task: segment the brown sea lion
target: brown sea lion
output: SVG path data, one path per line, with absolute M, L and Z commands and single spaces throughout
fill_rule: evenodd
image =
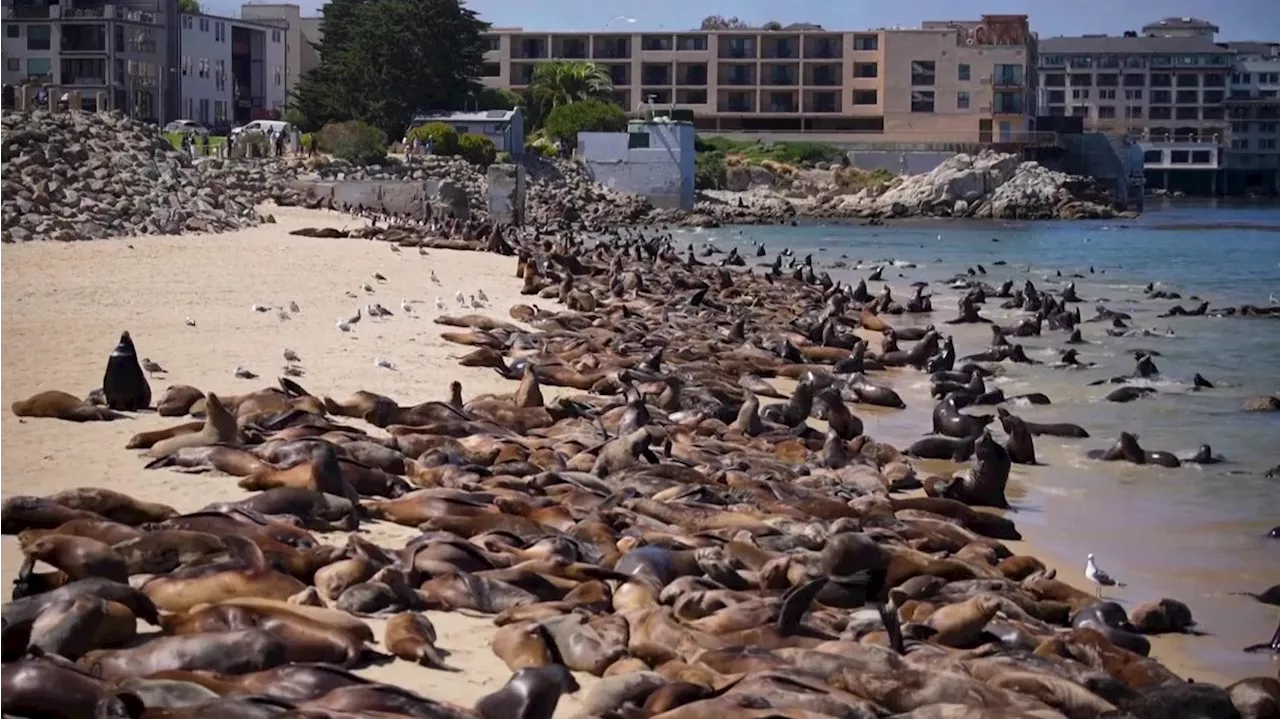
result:
M 389 652 L 402 659 L 422 664 L 431 668 L 447 671 L 460 671 L 445 664 L 439 650 L 435 645 L 437 638 L 435 628 L 425 614 L 413 612 L 403 612 L 390 617 L 384 630 L 383 644 Z
M 205 399 L 205 409 L 206 415 L 203 428 L 197 433 L 178 435 L 159 442 L 152 446 L 148 453 L 151 457 L 162 458 L 182 448 L 215 445 L 233 445 L 238 441 L 239 430 L 235 419 L 222 403 L 216 394 L 210 392 Z
M 28 398 L 13 402 L 11 408 L 14 414 L 19 417 L 53 418 L 76 422 L 99 421 L 109 421 L 128 418 L 124 414 L 105 407 L 94 405 L 66 392 L 51 390 L 38 393 Z
M 59 655 L 74 660 L 91 650 L 119 645 L 130 640 L 136 635 L 137 619 L 125 605 L 91 596 L 83 595 L 69 599 L 65 599 L 50 605 L 36 619 L 31 628 L 30 643 L 49 653 Z
M 577 692 L 580 686 L 566 667 L 556 664 L 550 666 L 522 669 L 516 672 L 501 689 L 480 699 L 475 706 L 476 712 L 486 719 L 551 719 L 562 694 Z
M 99 520 L 104 519 L 95 513 L 66 507 L 47 498 L 23 495 L 5 498 L 0 506 L 0 532 L 7 534 L 16 534 L 28 529 L 52 529 L 73 520 Z
M 22 581 L 32 572 L 35 561 L 42 561 L 65 573 L 73 580 L 98 577 L 120 582 L 127 582 L 129 577 L 127 564 L 108 544 L 87 537 L 54 534 L 41 537 L 22 549 L 27 558 L 18 572 L 17 583 Z
M 112 545 L 113 551 L 124 560 L 130 574 L 162 574 L 170 572 L 183 565 L 199 563 L 228 551 L 226 544 L 217 535 L 191 531 L 158 529 Z
M 203 391 L 188 385 L 170 385 L 163 393 L 157 403 L 157 412 L 161 417 L 182 416 L 188 414 L 195 402 L 206 397 Z
M 105 649 L 88 652 L 78 661 L 79 665 L 96 676 L 111 679 L 153 675 L 160 672 L 178 670 L 205 670 L 228 673 L 242 673 L 262 670 L 285 663 L 288 659 L 288 648 L 285 641 L 272 632 L 259 629 L 240 630 L 157 637 L 137 647 L 125 649 Z
M 930 641 L 950 647 L 964 648 L 976 645 L 984 629 L 1000 610 L 1001 604 L 998 598 L 985 595 L 978 595 L 958 604 L 947 605 L 932 613 L 923 625 L 928 629 L 918 633 Z M 904 631 L 910 633 L 911 629 L 904 627 Z
M 159 608 L 172 612 L 186 611 L 195 605 L 239 597 L 258 597 L 283 600 L 303 590 L 306 586 L 293 577 L 279 572 L 269 566 L 261 550 L 251 541 L 240 536 L 228 535 L 221 538 L 235 557 L 232 562 L 210 564 L 181 569 L 166 575 L 153 577 L 142 586 L 142 590 Z
M 146 708 L 137 696 L 129 692 L 117 691 L 75 666 L 39 656 L 31 656 L 4 665 L 0 670 L 0 708 L 6 716 L 28 716 L 54 719 L 138 719 Z
M 200 605 L 185 613 L 162 616 L 162 626 L 167 634 L 183 635 L 257 628 L 266 630 L 285 641 L 289 662 L 327 662 L 348 666 L 364 658 L 369 651 L 361 637 L 347 631 L 341 626 L 333 626 L 282 607 L 223 604 Z
M 92 512 L 110 520 L 133 526 L 149 522 L 158 522 L 177 516 L 178 512 L 168 505 L 142 501 L 117 491 L 98 487 L 79 487 L 55 493 L 48 498 L 63 506 L 73 509 Z
M 205 425 L 205 421 L 198 420 L 162 429 L 141 432 L 133 435 L 126 444 L 126 449 L 149 449 L 159 442 L 179 436 L 199 432 Z
M 522 408 L 541 407 L 544 403 L 543 398 L 533 364 L 529 363 L 525 365 L 519 386 L 514 396 L 514 402 L 516 406 Z
M 58 534 L 88 537 L 110 545 L 136 538 L 142 535 L 142 531 L 134 527 L 104 519 L 76 519 L 62 524 L 52 529 L 32 529 L 19 532 L 17 538 L 20 546 L 24 547 L 43 536 L 51 534 Z

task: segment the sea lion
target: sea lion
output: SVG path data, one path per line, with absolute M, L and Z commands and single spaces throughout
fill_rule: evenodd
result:
M 183 416 L 189 413 L 193 405 L 199 400 L 205 397 L 205 393 L 194 387 L 187 385 L 170 385 L 163 393 L 157 403 L 157 414 L 167 417 L 176 416 Z
M 133 526 L 149 522 L 158 522 L 178 516 L 178 512 L 168 505 L 142 501 L 117 491 L 98 487 L 79 487 L 54 493 L 48 498 L 60 505 L 73 509 L 92 512 L 109 520 Z
M 1201 444 L 1195 453 L 1179 458 L 1181 462 L 1200 464 L 1216 464 L 1224 461 L 1223 456 L 1214 454 L 1210 445 L 1206 444 Z
M 135 719 L 142 716 L 145 707 L 140 699 L 130 692 L 113 690 L 102 682 L 73 665 L 67 665 L 39 654 L 5 664 L 0 670 L 0 708 L 6 716 L 23 717 L 46 717 L 50 719 Z
M 1170 468 L 1176 468 L 1182 465 L 1179 459 L 1172 454 L 1164 451 L 1146 451 L 1138 444 L 1137 436 L 1128 432 L 1121 432 L 1117 442 L 1110 448 L 1106 450 L 1089 450 L 1086 455 L 1091 458 L 1106 461 L 1124 460 L 1139 465 L 1153 464 Z
M 1158 392 L 1156 388 L 1143 386 L 1123 386 L 1107 394 L 1104 398 L 1107 401 L 1119 403 L 1125 403 L 1139 399 Z
M 26 399 L 15 401 L 11 406 L 12 413 L 19 417 L 53 418 L 76 422 L 99 421 L 110 421 L 127 418 L 127 416 L 111 409 L 92 404 L 66 392 L 52 390 L 40 392 Z
M 142 590 L 158 607 L 171 612 L 185 611 L 198 604 L 211 603 L 238 597 L 258 597 L 283 600 L 305 589 L 305 585 L 293 577 L 279 572 L 269 566 L 261 550 L 251 541 L 235 534 L 221 537 L 235 558 L 232 562 L 197 566 L 154 577 L 143 584 Z
M 43 536 L 50 534 L 57 534 L 89 537 L 110 545 L 137 538 L 143 534 L 142 530 L 119 523 L 103 519 L 76 519 L 64 523 L 52 529 L 31 529 L 18 533 L 19 546 L 24 547 Z
M 1000 598 L 987 595 L 979 595 L 957 604 L 950 604 L 937 609 L 923 624 L 924 630 L 908 625 L 903 627 L 903 632 L 945 646 L 956 648 L 968 648 L 977 645 L 986 626 L 1001 609 Z
M 975 463 L 971 469 L 962 476 L 946 482 L 941 491 L 940 496 L 957 500 L 970 505 L 995 507 L 1004 509 L 1009 507 L 1004 494 L 1011 467 L 1011 460 L 1009 454 L 1005 448 L 993 440 L 989 431 L 984 431 L 974 444 Z
M 135 411 L 149 408 L 151 400 L 151 391 L 145 375 L 139 363 L 135 348 L 129 332 L 124 331 L 109 358 L 103 380 L 102 388 L 109 408 L 122 411 Z
M 424 614 L 412 612 L 400 612 L 389 619 L 384 630 L 383 644 L 389 652 L 400 658 L 436 669 L 447 671 L 460 671 L 445 664 L 439 650 L 435 645 L 437 638 L 434 626 Z
M 960 439 L 977 436 L 982 432 L 984 427 L 995 418 L 991 415 L 972 415 L 961 413 L 957 407 L 954 395 L 947 395 L 935 406 L 932 416 L 934 433 Z
M 55 654 L 74 660 L 91 650 L 123 644 L 136 636 L 137 619 L 126 606 L 96 597 L 83 595 L 51 604 L 33 622 L 30 633 L 30 643 L 48 653 Z
M 1146 602 L 1135 607 L 1130 613 L 1130 620 L 1135 629 L 1144 634 L 1152 634 L 1188 632 L 1196 625 L 1189 607 L 1176 599 L 1163 598 L 1155 602 Z
M 216 394 L 210 392 L 205 398 L 205 420 L 203 428 L 197 433 L 178 435 L 159 442 L 152 446 L 148 453 L 151 457 L 162 458 L 183 448 L 216 445 L 233 445 L 237 443 L 239 429 L 235 419 L 222 403 Z
M 144 431 L 133 435 L 126 444 L 125 449 L 149 449 L 159 442 L 165 440 L 182 435 L 198 432 L 206 425 L 203 419 L 157 430 Z
M 907 456 L 928 459 L 949 459 L 956 462 L 965 462 L 972 456 L 977 439 L 976 435 L 961 439 L 935 435 L 915 441 L 902 452 Z
M 134 676 L 149 676 L 163 671 L 186 670 L 202 670 L 229 673 L 242 673 L 258 671 L 285 663 L 288 659 L 288 650 L 285 641 L 272 632 L 259 629 L 240 630 L 157 637 L 135 648 L 94 650 L 81 657 L 78 664 L 95 675 L 110 679 L 121 679 Z
M 67 574 L 71 580 L 99 577 L 119 582 L 128 582 L 128 568 L 123 559 L 105 543 L 86 537 L 53 534 L 45 536 L 22 548 L 26 558 L 17 575 L 16 583 L 24 582 L 32 572 L 36 561 L 42 561 Z
M 226 552 L 228 548 L 221 538 L 208 533 L 178 530 L 158 529 L 112 545 L 113 551 L 124 560 L 130 574 L 161 574 L 170 572 L 185 564 L 196 564 Z
M 287 648 L 288 662 L 327 662 L 348 666 L 375 652 L 366 647 L 363 635 L 347 631 L 343 625 L 334 625 L 296 612 L 281 606 L 219 603 L 196 607 L 186 613 L 165 615 L 161 622 L 167 635 L 187 635 L 257 628 L 269 631 L 282 640 Z
M 1045 435 L 1072 438 L 1089 438 L 1089 433 L 1080 426 L 1068 423 L 1035 423 L 1023 419 L 1022 423 L 1033 436 Z M 1002 418 L 1006 416 L 1013 416 L 1009 411 L 1003 408 L 997 408 L 997 415 Z
M 578 692 L 579 685 L 567 668 L 559 664 L 548 666 L 522 669 L 516 672 L 501 689 L 480 699 L 475 706 L 476 712 L 486 719 L 552 719 L 561 694 Z
M 104 519 L 95 513 L 66 507 L 47 498 L 21 495 L 4 498 L 0 506 L 0 532 L 7 534 L 14 534 L 31 529 L 52 529 L 73 520 L 99 520 Z
M 1015 463 L 1031 465 L 1037 464 L 1033 437 L 1023 421 L 1017 416 L 1007 413 L 998 415 L 1000 423 L 1009 437 L 1004 446 L 1009 455 L 1011 461 Z
M 159 626 L 159 618 L 157 608 L 148 596 L 126 584 L 98 577 L 92 577 L 71 582 L 48 592 L 20 599 L 16 599 L 3 605 L 2 610 L 4 623 L 8 626 L 32 621 L 50 606 L 61 601 L 82 596 L 92 596 L 123 604 L 137 617 L 153 625 Z

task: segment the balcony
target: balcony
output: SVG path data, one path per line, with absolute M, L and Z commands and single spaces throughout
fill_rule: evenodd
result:
M 66 53 L 103 53 L 107 52 L 107 48 L 105 35 L 99 38 L 94 39 L 84 38 L 73 38 L 63 35 L 62 40 L 60 44 L 61 52 Z
M 8 5 L 4 6 L 4 19 L 48 19 L 52 17 L 56 17 L 51 11 L 51 6 L 41 3 L 30 4 L 26 3 L 16 3 L 11 6 Z
M 647 63 L 642 65 L 641 76 L 641 81 L 644 86 L 668 86 L 672 85 L 672 73 L 670 65 L 660 64 L 651 64 Z
M 756 85 L 755 65 L 731 65 L 729 66 L 722 66 L 719 76 L 719 84 L 733 86 L 751 86 Z
M 516 59 L 546 59 L 548 56 L 548 50 L 547 43 L 544 39 L 513 38 L 512 47 L 512 57 Z
M 594 41 L 593 54 L 593 58 L 600 59 L 629 59 L 631 55 L 629 42 L 628 38 L 596 38 Z
M 82 19 L 105 18 L 107 14 L 105 5 L 89 5 L 91 6 L 75 7 L 63 11 L 62 16 L 65 19 Z
M 644 35 L 641 39 L 642 52 L 669 52 L 674 50 L 675 45 L 673 36 L 667 35 Z
M 555 38 L 553 45 L 553 57 L 557 59 L 584 59 L 588 58 L 588 43 L 586 37 L 582 38 Z
M 780 38 L 769 37 L 764 42 L 763 53 L 763 57 L 767 59 L 799 59 L 799 38 L 798 37 Z
M 805 111 L 811 113 L 833 113 L 840 112 L 840 96 L 838 92 L 830 91 L 821 91 L 809 93 L 805 103 Z
M 682 63 L 677 66 L 677 71 L 676 75 L 677 85 L 686 86 L 702 87 L 708 85 L 708 76 L 707 65 L 704 63 Z
M 155 41 L 149 40 L 134 40 L 126 42 L 126 49 L 130 52 L 140 54 L 154 54 L 156 51 L 156 45 Z
M 1024 115 L 1026 110 L 1025 98 L 1021 93 L 1001 92 L 995 92 L 993 99 L 991 113 L 997 115 Z
M 761 80 L 760 84 L 770 86 L 793 87 L 799 84 L 798 73 L 794 65 L 764 65 L 761 69 Z
M 717 104 L 717 110 L 721 112 L 740 113 L 751 113 L 755 111 L 755 97 L 756 93 L 752 92 L 731 91 L 720 93 Z
M 807 36 L 804 40 L 804 58 L 809 59 L 841 59 L 843 46 L 840 36 L 822 37 L 815 37 Z
M 1017 67 L 1012 70 L 1000 70 L 994 73 L 991 77 L 991 85 L 995 88 L 1021 88 L 1023 85 L 1023 74 L 1020 67 Z
M 807 71 L 805 84 L 810 86 L 823 87 L 838 87 L 842 83 L 840 65 L 824 64 L 823 65 L 811 66 Z
M 69 76 L 64 73 L 61 79 L 61 84 L 67 86 L 107 86 L 106 76 Z
M 756 59 L 757 55 L 757 49 L 754 38 L 721 38 L 719 49 L 719 57 L 729 59 Z
M 612 84 L 616 87 L 630 86 L 630 64 L 611 64 L 606 66 Z

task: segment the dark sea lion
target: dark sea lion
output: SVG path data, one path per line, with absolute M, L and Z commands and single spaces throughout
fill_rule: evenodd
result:
M 1035 423 L 1023 419 L 1023 424 L 1033 436 L 1045 435 L 1072 438 L 1089 438 L 1089 433 L 1080 426 L 1068 423 Z M 997 415 L 1002 418 L 1006 416 L 1013 416 L 1009 411 L 1003 408 L 997 408 Z
M 298 518 L 302 526 L 318 531 L 355 531 L 359 526 L 358 505 L 352 503 L 349 499 L 324 492 L 295 487 L 277 487 L 258 492 L 248 498 L 237 502 L 219 503 L 206 507 L 203 511 L 223 511 L 229 507 L 243 507 L 267 515 L 290 515 Z
M 131 574 L 160 574 L 170 572 L 185 564 L 195 564 L 227 552 L 227 547 L 221 538 L 208 533 L 179 530 L 158 529 L 112 545 L 113 551 L 123 559 Z
M 163 671 L 184 670 L 204 670 L 228 673 L 242 673 L 262 670 L 287 662 L 288 654 L 287 644 L 272 632 L 258 629 L 240 630 L 157 637 L 135 648 L 94 650 L 84 655 L 77 663 L 95 675 L 110 679 L 119 679 L 135 676 L 149 676 Z
M 11 406 L 13 413 L 19 417 L 53 418 L 76 422 L 97 421 L 109 421 L 126 418 L 128 416 L 107 408 L 92 404 L 66 392 L 52 390 L 38 393 L 26 399 L 15 401 Z
M 1008 504 L 1004 494 L 1011 467 L 1010 455 L 1005 448 L 993 440 L 989 431 L 984 431 L 975 444 L 974 451 L 976 460 L 971 470 L 951 485 L 945 496 L 973 505 L 1001 508 L 1007 508 Z
M 29 642 L 48 653 L 55 654 L 74 660 L 91 650 L 119 645 L 136 637 L 137 619 L 128 608 L 121 604 L 86 595 L 58 602 L 47 607 L 33 623 Z
M 142 716 L 145 708 L 141 700 L 130 692 L 114 690 L 73 665 L 67 665 L 37 656 L 5 664 L 0 670 L 0 706 L 5 716 L 22 717 L 40 717 L 48 719 L 135 719 Z
M 933 411 L 933 429 L 934 433 L 961 439 L 979 435 L 985 426 L 991 422 L 994 417 L 990 415 L 972 415 L 961 413 L 957 407 L 954 395 L 948 395 L 937 404 Z
M 205 420 L 203 428 L 196 433 L 178 435 L 159 442 L 152 446 L 148 453 L 151 457 L 162 458 L 183 448 L 216 445 L 235 445 L 238 439 L 239 429 L 234 416 L 228 411 L 215 393 L 209 393 L 205 398 Z
M 6 497 L 0 505 L 0 532 L 7 534 L 14 534 L 31 529 L 52 529 L 74 520 L 99 520 L 104 519 L 95 513 L 66 507 L 47 498 L 22 495 Z
M 998 415 L 1004 431 L 1010 436 L 1004 445 L 1013 463 L 1032 465 L 1037 464 L 1033 437 L 1023 421 L 1015 415 L 1006 413 Z
M 1199 464 L 1213 464 L 1222 462 L 1225 459 L 1220 455 L 1215 455 L 1209 444 L 1202 444 L 1194 454 L 1178 458 L 1183 462 Z
M 480 699 L 475 706 L 476 712 L 486 719 L 552 719 L 561 694 L 578 692 L 579 685 L 566 667 L 556 664 L 543 667 L 521 669 L 512 676 L 503 688 Z
M 1196 624 L 1189 606 L 1175 599 L 1163 598 L 1154 602 L 1145 602 L 1133 608 L 1130 613 L 1130 619 L 1134 628 L 1144 634 L 1178 633 L 1189 632 Z
M 168 505 L 142 501 L 117 491 L 98 487 L 79 487 L 52 494 L 49 499 L 63 506 L 73 509 L 92 512 L 110 520 L 133 526 L 149 522 L 158 522 L 178 516 L 178 512 Z
M 32 571 L 36 561 L 42 561 L 67 574 L 71 580 L 99 577 L 119 582 L 128 582 L 128 568 L 124 561 L 109 545 L 87 537 L 54 534 L 42 537 L 22 549 L 27 558 L 18 572 L 17 582 L 23 582 Z
M 1163 451 L 1146 451 L 1139 444 L 1136 435 L 1128 432 L 1122 432 L 1113 447 L 1106 450 L 1090 450 L 1086 453 L 1088 457 L 1105 461 L 1116 461 L 1121 460 L 1140 465 L 1152 464 L 1172 468 L 1180 467 L 1181 463 L 1174 455 Z
M 9 625 L 32 621 L 52 604 L 81 596 L 92 596 L 123 604 L 138 618 L 158 627 L 159 618 L 156 606 L 146 595 L 127 584 L 97 577 L 75 581 L 47 592 L 26 598 L 16 599 L 3 605 L 2 609 L 4 622 Z
M 403 612 L 390 617 L 384 630 L 383 644 L 389 652 L 400 658 L 436 669 L 447 671 L 459 671 L 445 664 L 439 649 L 435 645 L 437 638 L 435 628 L 424 614 L 412 612 Z
M 174 416 L 183 416 L 189 413 L 193 405 L 205 396 L 204 392 L 194 387 L 187 385 L 170 385 L 163 393 L 157 403 L 157 413 L 161 416 L 169 417 Z
M 1123 386 L 1107 394 L 1104 398 L 1107 401 L 1121 403 L 1125 403 L 1146 397 L 1146 396 L 1158 393 L 1155 387 L 1136 386 Z
M 1241 719 L 1274 719 L 1280 716 L 1280 679 L 1269 677 L 1251 677 L 1236 682 L 1225 687 L 1233 705 L 1240 713 Z
M 965 462 L 972 456 L 977 439 L 976 435 L 961 439 L 935 435 L 918 440 L 903 450 L 903 454 L 910 457 L 930 459 L 948 459 L 958 462 Z
M 149 408 L 151 400 L 151 390 L 141 367 L 129 332 L 125 331 L 121 335 L 118 343 L 109 358 L 103 380 L 102 387 L 108 405 L 111 409 L 125 411 L 135 411 Z
M 76 519 L 62 524 L 52 529 L 31 529 L 18 533 L 19 546 L 24 547 L 39 538 L 49 534 L 59 534 L 89 537 L 110 545 L 136 538 L 143 534 L 142 530 L 123 524 L 103 519 Z

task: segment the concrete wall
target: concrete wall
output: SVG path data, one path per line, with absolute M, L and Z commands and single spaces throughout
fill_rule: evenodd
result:
M 450 210 L 461 216 L 466 217 L 466 197 L 452 182 L 432 180 L 423 182 L 395 181 L 391 182 L 363 181 L 320 182 L 294 181 L 291 185 L 315 197 L 331 199 L 334 207 L 362 207 L 400 216 L 423 217 L 427 205 L 434 205 L 433 212 L 441 209 Z
M 487 173 L 488 195 L 487 201 L 489 213 L 496 221 L 514 224 L 522 224 L 524 216 L 526 187 L 525 169 L 521 166 L 508 164 L 494 164 L 489 167 Z
M 578 154 L 593 180 L 617 191 L 644 196 L 657 207 L 692 209 L 694 202 L 694 166 L 693 127 L 687 123 L 631 123 L 631 133 L 579 133 Z M 649 136 L 649 148 L 629 148 L 629 134 L 646 132 Z

